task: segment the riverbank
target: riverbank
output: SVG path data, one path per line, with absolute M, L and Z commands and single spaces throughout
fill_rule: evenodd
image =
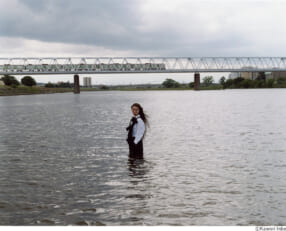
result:
M 19 85 L 21 86 L 16 87 L 16 88 L 5 86 L 0 86 L 0 96 L 6 96 L 23 95 L 42 94 L 65 93 L 69 92 L 73 92 L 73 88 L 49 88 L 41 86 L 36 86 L 30 87 Z M 81 93 L 82 92 L 87 91 L 165 91 L 174 90 L 178 91 L 183 90 L 183 91 L 188 90 L 195 90 L 192 88 L 183 86 L 183 87 L 172 88 L 158 87 L 139 87 L 135 85 L 133 86 L 124 86 L 126 87 L 118 86 L 108 86 L 101 88 L 80 88 Z M 221 85 L 212 85 L 207 87 L 205 86 L 200 86 L 200 90 L 223 90 L 223 86 Z M 272 88 L 286 88 L 283 86 L 275 86 Z M 239 88 L 231 87 L 227 89 L 243 89 Z M 258 89 L 260 88 L 242 88 L 244 89 Z
M 73 92 L 73 88 L 50 88 L 39 86 L 28 87 L 26 86 L 19 86 L 15 88 L 6 86 L 0 86 L 0 96 L 5 96 L 22 95 L 43 94 L 64 93 L 69 92 Z M 192 88 L 186 87 L 174 88 L 152 87 L 121 87 L 113 86 L 115 87 L 99 88 L 81 88 L 80 91 L 111 91 L 147 91 L 154 90 L 158 91 L 158 90 L 162 91 L 167 90 L 193 90 Z M 213 90 L 222 89 L 221 87 L 217 87 L 211 86 L 213 87 L 203 87 L 199 90 Z
M 71 92 L 74 90 L 70 88 L 47 88 L 38 86 L 30 87 L 23 86 L 19 86 L 15 88 L 6 86 L 0 86 L 0 96 L 4 96 L 23 95 L 39 94 L 43 94 L 60 93 Z

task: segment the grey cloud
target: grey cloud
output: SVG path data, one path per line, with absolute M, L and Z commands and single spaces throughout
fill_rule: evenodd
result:
M 32 39 L 37 39 L 43 41 L 88 44 L 103 46 L 105 45 L 110 46 L 120 47 L 134 40 L 134 30 L 131 25 L 136 24 L 136 9 L 133 1 L 120 1 L 102 0 L 93 1 L 91 0 L 79 1 L 59 0 L 55 1 L 37 0 L 24 0 L 19 2 L 20 11 L 12 9 L 5 12 L 1 11 L 1 21 L 0 34 L 3 36 L 9 36 L 22 37 Z
M 217 35 L 213 36 L 211 32 L 208 36 L 208 30 L 200 34 L 201 27 L 195 24 L 201 22 L 192 19 L 192 14 L 196 13 L 190 7 L 190 17 L 186 22 L 185 28 L 178 26 L 172 21 L 176 20 L 176 14 L 170 15 L 170 26 L 167 18 L 164 25 L 158 26 L 153 30 L 142 30 L 138 28 L 145 28 L 140 8 L 144 0 L 83 0 L 79 1 L 69 0 L 15 0 L 15 5 L 11 8 L 0 7 L 0 36 L 13 37 L 19 37 L 49 42 L 55 42 L 101 46 L 109 49 L 122 50 L 127 49 L 141 51 L 146 51 L 151 54 L 192 56 L 193 55 L 216 55 L 241 54 L 248 51 L 255 52 L 255 49 L 248 49 L 255 44 L 249 40 L 247 36 L 240 34 L 241 30 L 236 30 L 236 28 L 223 28 L 224 35 Z M 212 12 L 209 11 L 200 13 L 206 15 Z M 225 12 L 226 16 L 232 12 Z M 222 34 L 222 31 L 218 30 L 217 33 Z M 205 37 L 200 41 L 200 36 Z M 167 13 L 163 16 L 168 17 Z

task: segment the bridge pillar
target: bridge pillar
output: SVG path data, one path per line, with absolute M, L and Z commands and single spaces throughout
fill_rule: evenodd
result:
M 200 73 L 195 73 L 194 76 L 194 90 L 199 90 L 200 84 Z
M 80 86 L 79 79 L 79 75 L 75 74 L 77 75 L 74 75 L 74 92 L 75 94 L 79 94 L 80 92 Z

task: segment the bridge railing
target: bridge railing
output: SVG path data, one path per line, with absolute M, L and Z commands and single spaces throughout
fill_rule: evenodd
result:
M 267 71 L 271 72 L 278 71 L 286 71 L 286 57 L 86 57 L 76 58 L 62 57 L 56 58 L 52 57 L 50 58 L 0 58 L 0 74 L 53 74 L 57 73 L 61 74 L 78 73 L 118 73 L 163 72 L 241 72 L 245 71 L 248 72 Z

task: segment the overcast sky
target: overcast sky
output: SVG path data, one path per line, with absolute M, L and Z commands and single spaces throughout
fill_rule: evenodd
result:
M 272 0 L 227 0 L 223 1 L 213 0 L 174 0 L 170 1 L 164 0 L 40 0 L 0 0 L 0 56 L 5 57 L 40 56 L 196 56 L 285 56 L 286 48 L 285 44 L 286 36 L 286 1 Z

